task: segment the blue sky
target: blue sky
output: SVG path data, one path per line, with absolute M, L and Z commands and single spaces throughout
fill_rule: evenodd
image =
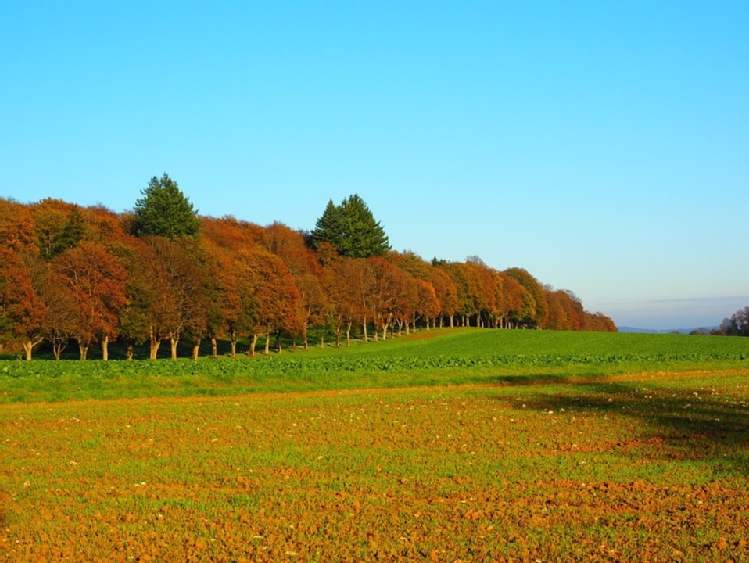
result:
M 575 291 L 589 310 L 606 312 L 621 326 L 667 328 L 713 325 L 749 303 L 746 216 L 749 204 L 749 2 L 348 1 L 344 2 L 27 2 L 5 1 L 0 26 L 0 195 L 31 203 L 49 196 L 84 205 L 100 203 L 118 212 L 130 209 L 151 177 L 167 171 L 203 215 L 231 215 L 263 225 L 277 220 L 295 228 L 311 229 L 329 201 L 359 193 L 382 223 L 395 250 L 409 249 L 424 257 L 460 260 L 476 254 L 493 268 L 525 267 L 543 283 Z

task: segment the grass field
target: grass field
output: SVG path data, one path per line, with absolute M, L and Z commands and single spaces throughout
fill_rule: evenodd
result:
M 466 329 L 423 331 L 415 335 L 373 343 L 357 342 L 349 348 L 313 348 L 231 361 L 227 358 L 191 360 L 125 361 L 0 361 L 0 402 L 58 401 L 166 396 L 229 395 L 259 392 L 274 392 L 476 384 L 528 381 L 560 381 L 564 379 L 618 374 L 698 371 L 706 368 L 726 370 L 749 368 L 749 338 L 725 337 L 538 331 L 511 331 Z
M 749 339 L 671 336 L 482 331 L 432 332 L 340 351 L 310 350 L 255 360 L 180 362 L 0 362 L 3 403 L 0 407 L 0 560 L 214 561 L 391 560 L 478 561 L 505 560 L 708 561 L 749 560 L 749 369 L 746 355 Z

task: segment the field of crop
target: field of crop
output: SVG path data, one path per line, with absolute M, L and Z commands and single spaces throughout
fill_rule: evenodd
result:
M 516 331 L 458 329 L 421 332 L 416 335 L 375 343 L 357 343 L 349 348 L 313 348 L 231 361 L 227 358 L 191 360 L 125 361 L 0 361 L 0 402 L 56 401 L 166 396 L 233 395 L 246 393 L 405 387 L 431 385 L 456 385 L 563 379 L 618 374 L 697 371 L 705 369 L 722 370 L 749 368 L 749 338 L 734 337 L 535 331 Z
M 86 362 L 84 372 L 71 373 L 80 362 L 0 362 L 5 402 L 0 408 L 0 560 L 15 561 L 177 561 L 432 560 L 437 561 L 568 560 L 647 561 L 749 560 L 749 375 L 745 339 L 682 337 L 626 338 L 604 342 L 593 336 L 565 341 L 530 332 L 491 340 L 499 331 L 464 331 L 356 347 L 337 353 L 310 350 L 305 367 L 298 352 L 260 360 L 177 362 Z M 558 358 L 535 364 L 496 359 L 513 357 Z M 199 396 L 197 383 L 213 386 L 216 396 Z M 477 363 L 451 367 L 448 362 L 460 357 Z M 75 392 L 51 390 L 58 385 L 78 385 Z M 289 373 L 294 383 L 276 392 Z M 405 358 L 425 362 L 410 369 Z M 139 387 L 122 381 L 150 380 Z

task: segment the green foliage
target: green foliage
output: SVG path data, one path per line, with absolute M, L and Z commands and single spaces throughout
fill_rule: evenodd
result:
M 324 213 L 318 220 L 312 234 L 312 240 L 315 248 L 326 242 L 332 244 L 342 256 L 357 258 L 364 258 L 372 256 L 382 256 L 390 249 L 389 240 L 379 222 L 375 220 L 372 213 L 359 195 L 351 195 L 338 206 L 329 201 Z
M 179 188 L 177 183 L 165 173 L 160 179 L 154 176 L 149 182 L 148 187 L 142 191 L 143 197 L 136 201 L 134 226 L 135 234 L 142 237 L 147 236 L 159 236 L 171 239 L 198 236 L 200 229 L 200 223 L 197 217 L 197 212 L 189 201 Z
M 34 228 L 36 232 L 40 255 L 45 261 L 50 261 L 66 250 L 77 247 L 84 238 L 85 230 L 85 224 L 83 216 L 78 206 L 72 206 L 66 214 L 67 204 L 56 200 L 48 199 L 41 202 L 37 208 Z

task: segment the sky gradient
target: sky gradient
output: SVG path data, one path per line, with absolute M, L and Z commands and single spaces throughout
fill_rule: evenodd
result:
M 152 176 L 169 173 L 203 216 L 233 216 L 263 225 L 278 221 L 298 229 L 312 229 L 328 202 L 359 193 L 382 224 L 395 250 L 411 250 L 423 257 L 462 261 L 475 254 L 493 268 L 524 267 L 543 283 L 575 291 L 589 311 L 601 310 L 619 325 L 662 329 L 716 325 L 749 302 L 749 267 L 746 232 L 749 189 L 749 2 L 736 2 L 374 2 L 28 2 L 5 2 L 0 23 L 0 196 L 31 203 L 50 196 L 82 205 L 101 204 L 118 212 L 131 209 Z

